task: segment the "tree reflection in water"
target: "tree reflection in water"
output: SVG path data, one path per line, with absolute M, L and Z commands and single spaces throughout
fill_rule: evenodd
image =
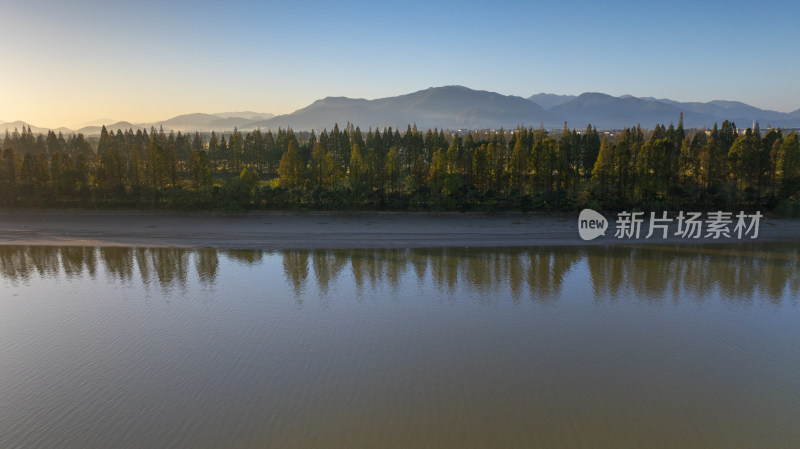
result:
M 351 250 L 293 250 L 281 251 L 156 248 L 0 246 L 0 276 L 14 283 L 29 283 L 35 277 L 65 276 L 69 278 L 88 276 L 94 279 L 99 275 L 127 284 L 139 279 L 146 285 L 155 284 L 165 289 L 186 287 L 193 266 L 200 284 L 214 286 L 226 260 L 251 267 L 263 264 L 265 257 L 281 257 L 284 277 L 299 299 L 310 281 L 322 295 L 327 295 L 332 284 L 345 276 L 351 276 L 356 289 L 398 289 L 404 277 L 411 276 L 419 286 L 429 281 L 444 294 L 454 295 L 462 288 L 477 292 L 483 301 L 491 301 L 493 292 L 508 288 L 514 301 L 520 301 L 528 294 L 533 301 L 548 302 L 560 294 L 567 276 L 574 271 L 590 286 L 596 301 L 613 301 L 627 295 L 646 301 L 665 298 L 701 301 L 716 291 L 728 301 L 748 301 L 760 296 L 778 304 L 785 298 L 796 298 L 800 285 L 800 245 L 778 244 L 679 246 L 614 246 L 510 248 L 367 249 Z

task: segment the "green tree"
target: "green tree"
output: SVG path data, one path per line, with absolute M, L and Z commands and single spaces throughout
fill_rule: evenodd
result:
M 153 189 L 160 190 L 166 186 L 169 176 L 169 170 L 168 161 L 163 147 L 156 143 L 156 137 L 151 135 L 150 142 L 148 146 L 146 171 L 147 173 L 148 183 Z
M 578 156 L 578 145 L 574 141 L 573 135 L 569 130 L 565 121 L 560 139 L 557 144 L 556 165 L 556 169 L 558 178 L 557 183 L 559 186 L 569 190 L 577 183 L 580 164 Z
M 581 146 L 581 172 L 585 179 L 589 179 L 592 175 L 593 168 L 597 159 L 601 143 L 600 137 L 596 129 L 589 125 L 588 125 L 582 137 Z
M 553 190 L 556 155 L 556 142 L 548 136 L 538 140 L 534 143 L 531 155 L 534 179 L 534 185 L 537 191 L 546 192 Z
M 634 176 L 633 159 L 633 148 L 635 144 L 635 136 L 633 132 L 630 128 L 626 128 L 623 132 L 621 137 L 614 150 L 613 171 L 613 178 L 612 183 L 616 186 L 616 190 L 615 194 L 617 199 L 627 203 L 631 198 L 631 193 Z
M 796 194 L 800 188 L 800 145 L 798 142 L 797 132 L 793 131 L 781 142 L 777 157 L 776 177 L 784 196 L 788 196 Z
M 50 166 L 49 161 L 45 152 L 39 152 L 34 155 L 33 174 L 33 178 L 40 189 L 48 185 L 50 181 Z
M 5 174 L 4 178 L 11 184 L 16 183 L 17 179 L 17 164 L 16 160 L 17 158 L 16 154 L 14 150 L 10 148 L 6 148 L 3 153 L 4 167 Z
M 219 146 L 219 139 L 216 132 L 212 131 L 209 139 L 208 146 L 208 155 L 214 171 L 218 171 L 220 168 L 222 159 L 222 155 Z
M 309 169 L 309 180 L 314 188 L 318 187 L 327 188 L 331 188 L 333 183 L 335 166 L 332 156 L 325 149 L 323 142 L 318 141 L 314 143 L 311 158 Z
M 442 190 L 445 177 L 447 173 L 447 159 L 444 151 L 440 148 L 434 152 L 431 162 L 428 180 L 433 189 L 438 192 Z
M 239 173 L 241 170 L 243 165 L 244 151 L 244 140 L 240 131 L 235 127 L 233 132 L 230 137 L 228 154 L 230 167 L 233 173 Z
M 240 173 L 239 180 L 247 193 L 252 195 L 253 191 L 257 184 L 258 180 L 257 174 L 253 171 L 244 168 Z
M 741 189 L 748 187 L 756 188 L 760 169 L 760 141 L 751 133 L 747 133 L 735 140 L 728 151 L 728 163 L 733 180 L 737 185 Z
M 493 189 L 498 192 L 501 188 L 502 170 L 503 170 L 501 158 L 497 156 L 496 145 L 493 141 L 486 146 L 485 158 L 487 165 L 487 189 Z
M 473 184 L 481 193 L 485 193 L 489 187 L 490 183 L 489 181 L 490 177 L 490 167 L 487 161 L 487 148 L 485 144 L 481 144 L 473 153 Z
M 419 154 L 416 159 L 413 163 L 411 167 L 411 190 L 416 191 L 423 187 L 428 176 L 427 169 L 428 169 L 427 164 L 425 160 L 424 155 Z
M 22 167 L 20 173 L 20 179 L 24 182 L 33 182 L 33 157 L 31 153 L 26 153 L 23 157 Z
M 128 179 L 131 186 L 135 188 L 138 187 L 144 183 L 145 171 L 142 150 L 140 144 L 132 144 L 130 152 L 130 161 L 128 167 Z
M 512 188 L 518 191 L 524 191 L 527 184 L 528 170 L 528 157 L 529 151 L 526 147 L 522 139 L 517 139 L 514 146 L 509 163 L 509 179 Z
M 398 184 L 400 178 L 401 170 L 400 160 L 396 148 L 391 146 L 385 160 L 385 170 L 387 183 L 390 191 L 394 192 L 397 190 Z
M 701 185 L 702 159 L 701 155 L 706 135 L 703 133 L 698 133 L 692 138 L 686 137 L 682 143 L 679 158 L 679 178 L 682 187 L 697 187 Z
M 348 169 L 348 178 L 351 182 L 362 183 L 365 181 L 365 177 L 366 171 L 364 159 L 363 159 L 360 148 L 358 144 L 353 144 L 350 156 L 350 161 Z
M 282 157 L 279 163 L 278 173 L 280 185 L 290 190 L 299 190 L 303 185 L 305 181 L 305 166 L 294 142 L 289 142 L 287 150 Z
M 380 179 L 382 172 L 381 162 L 378 155 L 376 153 L 375 149 L 370 147 L 367 151 L 364 161 L 365 165 L 365 175 L 368 184 L 371 189 L 378 187 L 381 184 Z
M 203 149 L 196 149 L 192 151 L 190 168 L 193 184 L 196 189 L 202 189 L 211 187 L 213 178 L 213 174 L 211 164 L 207 154 Z

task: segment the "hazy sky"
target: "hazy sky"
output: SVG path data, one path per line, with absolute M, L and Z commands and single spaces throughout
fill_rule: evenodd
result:
M 739 100 L 759 107 L 788 112 L 800 107 L 800 1 L 721 2 L 679 1 L 657 3 L 577 1 L 559 2 L 397 2 L 387 6 L 377 2 L 246 2 L 144 1 L 136 2 L 32 0 L 0 3 L 3 63 L 0 67 L 0 121 L 23 120 L 38 126 L 72 126 L 101 118 L 135 121 L 162 120 L 182 113 L 250 110 L 285 114 L 326 96 L 375 98 L 402 94 L 434 86 L 453 84 L 527 97 L 538 92 L 577 94 L 587 91 L 673 98 L 680 101 Z

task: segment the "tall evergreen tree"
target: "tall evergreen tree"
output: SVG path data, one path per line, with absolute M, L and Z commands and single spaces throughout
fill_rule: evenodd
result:
M 305 167 L 296 145 L 292 140 L 288 145 L 288 149 L 284 154 L 280 161 L 278 171 L 280 185 L 290 190 L 298 190 L 305 184 Z

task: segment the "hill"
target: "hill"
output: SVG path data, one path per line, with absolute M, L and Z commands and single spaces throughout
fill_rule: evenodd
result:
M 560 119 L 533 102 L 521 97 L 504 95 L 493 92 L 473 90 L 462 86 L 446 86 L 431 88 L 404 95 L 370 100 L 341 97 L 327 97 L 294 112 L 256 123 L 263 128 L 291 127 L 295 129 L 320 129 L 329 128 L 335 123 L 343 125 L 349 122 L 364 127 L 387 127 L 404 128 L 409 124 L 415 124 L 422 128 L 432 128 L 463 129 L 513 127 L 518 125 L 537 126 L 542 123 L 548 126 L 559 124 Z

